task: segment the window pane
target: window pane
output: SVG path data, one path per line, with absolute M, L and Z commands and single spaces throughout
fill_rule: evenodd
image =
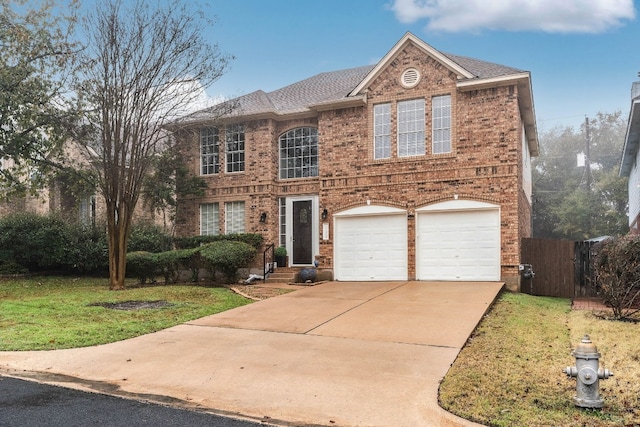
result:
M 243 125 L 233 125 L 227 126 L 226 131 L 226 172 L 243 172 L 245 167 L 244 161 L 245 141 L 244 129 Z
M 425 104 L 424 99 L 417 99 L 415 100 L 403 101 L 398 103 L 398 157 L 425 155 L 425 111 L 424 113 Z
M 219 173 L 219 133 L 217 128 L 205 128 L 200 130 L 200 146 L 201 168 L 201 174 L 204 175 Z
M 379 104 L 374 106 L 374 159 L 391 158 L 391 104 L 387 103 L 388 104 Z
M 445 96 L 440 96 L 432 98 L 433 122 L 433 154 L 447 153 L 451 152 L 451 98 L 450 94 Z
M 318 164 L 318 136 L 316 128 L 308 127 L 304 127 L 291 130 L 280 136 L 279 140 L 280 154 L 280 179 L 311 177 L 318 176 L 319 171 Z
M 226 234 L 243 233 L 245 232 L 245 202 L 226 202 L 225 205 L 225 226 Z
M 209 204 L 200 204 L 200 235 L 219 235 L 219 208 L 217 203 L 211 203 Z

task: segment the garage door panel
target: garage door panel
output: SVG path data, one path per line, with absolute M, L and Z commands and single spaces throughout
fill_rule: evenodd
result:
M 379 215 L 344 217 L 336 217 L 335 241 L 336 279 L 345 281 L 372 280 L 407 280 L 407 231 L 406 214 L 390 214 L 388 215 Z
M 499 209 L 480 210 L 429 212 L 419 212 L 417 230 L 417 253 L 416 259 L 418 280 L 500 280 L 500 232 Z

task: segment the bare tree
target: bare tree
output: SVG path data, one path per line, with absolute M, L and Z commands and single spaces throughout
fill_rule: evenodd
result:
M 205 39 L 204 30 L 214 24 L 199 10 L 194 10 L 185 2 L 177 0 L 166 2 L 149 2 L 138 0 L 131 5 L 120 0 L 98 2 L 96 9 L 86 20 L 85 25 L 87 45 L 80 63 L 78 92 L 79 98 L 86 104 L 87 120 L 93 130 L 84 144 L 95 160 L 91 163 L 97 178 L 99 192 L 105 199 L 109 248 L 110 289 L 124 289 L 127 244 L 133 214 L 140 195 L 144 179 L 150 169 L 154 157 L 171 143 L 165 128 L 166 124 L 175 120 L 202 91 L 226 71 L 230 57 L 221 53 L 216 45 Z

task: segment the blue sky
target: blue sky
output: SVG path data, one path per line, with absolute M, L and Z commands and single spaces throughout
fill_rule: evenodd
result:
M 387 53 L 406 31 L 410 31 L 438 50 L 506 65 L 531 72 L 538 127 L 541 132 L 556 126 L 579 126 L 587 115 L 592 117 L 597 113 L 621 110 L 625 119 L 629 112 L 631 83 L 640 79 L 640 29 L 637 4 L 629 0 L 308 0 L 214 0 L 202 6 L 205 11 L 217 17 L 217 23 L 209 32 L 212 41 L 216 41 L 222 51 L 236 56 L 228 72 L 206 91 L 211 96 L 233 97 L 261 89 L 268 92 L 322 72 L 348 68 L 375 63 Z

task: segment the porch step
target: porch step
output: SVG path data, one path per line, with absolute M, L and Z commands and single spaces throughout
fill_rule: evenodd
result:
M 278 267 L 273 273 L 269 274 L 268 279 L 267 277 L 266 283 L 291 283 L 295 281 L 296 274 L 300 271 L 300 269 L 287 267 Z

